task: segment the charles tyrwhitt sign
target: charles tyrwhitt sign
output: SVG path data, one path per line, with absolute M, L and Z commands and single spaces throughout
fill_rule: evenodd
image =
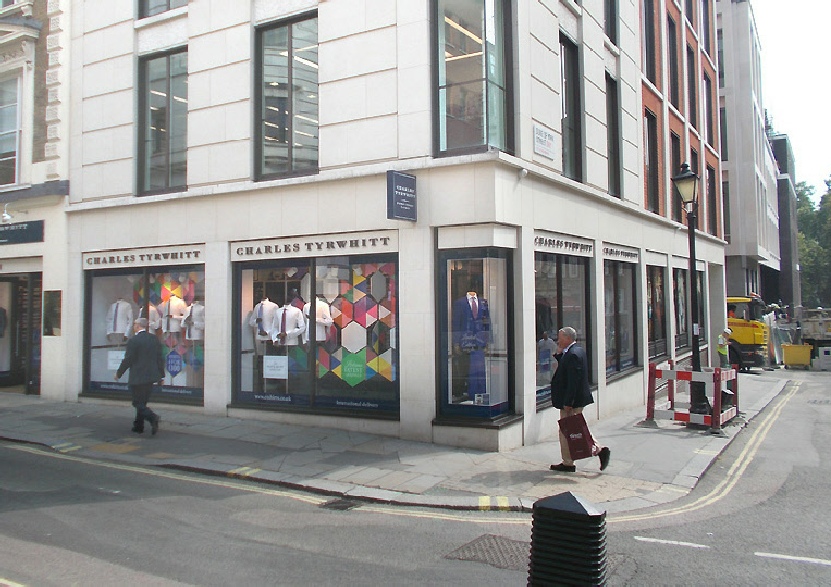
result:
M 387 215 L 388 219 L 397 219 L 402 220 L 417 221 L 417 208 L 416 177 L 411 175 L 391 170 L 387 172 Z

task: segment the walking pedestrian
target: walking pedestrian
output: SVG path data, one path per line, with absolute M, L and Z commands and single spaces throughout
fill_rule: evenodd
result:
M 164 362 L 161 345 L 157 337 L 147 331 L 148 322 L 146 318 L 138 318 L 133 323 L 134 336 L 128 340 L 124 357 L 114 377 L 117 382 L 129 368 L 128 384 L 132 400 L 132 404 L 136 409 L 136 415 L 133 423 L 132 432 L 143 433 L 145 420 L 151 424 L 151 434 L 155 435 L 158 430 L 160 417 L 147 407 L 153 387 L 157 383 L 161 383 L 164 377 Z
M 582 413 L 585 406 L 594 403 L 589 386 L 587 357 L 584 349 L 576 343 L 576 330 L 571 327 L 564 327 L 558 331 L 558 345 L 560 352 L 556 357 L 559 365 L 551 380 L 552 404 L 560 410 L 560 419 Z M 560 431 L 559 436 L 562 463 L 549 466 L 551 470 L 561 472 L 576 472 L 576 467 L 571 457 L 565 436 Z M 592 456 L 599 456 L 601 472 L 607 467 L 610 459 L 610 448 L 600 445 L 593 439 Z

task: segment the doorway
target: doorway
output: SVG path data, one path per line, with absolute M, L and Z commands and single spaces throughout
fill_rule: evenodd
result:
M 41 325 L 42 275 L 39 271 L 33 273 L 0 275 L 0 391 L 30 394 L 39 394 L 41 381 Z

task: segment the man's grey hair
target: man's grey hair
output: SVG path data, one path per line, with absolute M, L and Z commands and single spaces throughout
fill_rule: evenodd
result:
M 134 324 L 135 324 L 139 325 L 141 329 L 146 329 L 148 325 L 148 321 L 146 317 L 141 317 L 134 320 Z
M 569 340 L 573 342 L 577 340 L 577 334 L 574 328 L 568 326 L 560 329 L 559 332 L 566 336 Z

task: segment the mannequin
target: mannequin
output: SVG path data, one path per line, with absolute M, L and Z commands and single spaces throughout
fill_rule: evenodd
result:
M 108 340 L 112 343 L 118 344 L 122 344 L 132 331 L 133 317 L 133 311 L 132 304 L 120 297 L 109 307 L 106 318 L 106 332 Z
M 301 310 L 287 302 L 274 313 L 273 321 L 270 328 L 272 342 L 277 345 L 295 346 L 301 343 L 303 335 L 306 329 L 305 319 Z
M 452 336 L 454 361 L 453 378 L 454 396 L 463 397 L 475 401 L 475 395 L 487 393 L 485 350 L 489 342 L 490 320 L 488 301 L 479 297 L 473 288 L 453 303 L 452 312 Z
M 266 341 L 271 340 L 269 332 L 270 325 L 273 321 L 274 315 L 279 306 L 275 303 L 270 301 L 268 297 L 264 297 L 260 302 L 255 305 L 248 322 L 249 326 L 254 329 L 256 341 Z
M 186 334 L 185 338 L 192 341 L 196 340 L 200 341 L 204 339 L 205 320 L 205 308 L 199 300 L 194 300 L 192 304 L 186 308 L 182 320 L 182 326 L 185 330 Z
M 160 325 L 159 312 L 155 306 L 149 305 L 149 312 L 147 312 L 145 306 L 141 306 L 139 313 L 139 317 L 146 317 L 148 320 L 148 332 L 154 332 L 160 328 L 161 324 Z
M 161 303 L 158 308 L 158 312 L 160 317 L 161 325 L 163 332 L 177 333 L 181 331 L 182 323 L 182 319 L 187 308 L 187 303 L 175 294 L 171 294 L 167 301 Z
M 321 343 L 326 341 L 328 328 L 333 324 L 333 320 L 331 316 L 329 304 L 320 296 L 316 299 L 315 308 L 316 306 L 315 329 L 315 341 Z M 310 342 L 311 338 L 311 327 L 310 310 L 311 302 L 304 304 L 303 313 L 306 321 L 305 342 Z

